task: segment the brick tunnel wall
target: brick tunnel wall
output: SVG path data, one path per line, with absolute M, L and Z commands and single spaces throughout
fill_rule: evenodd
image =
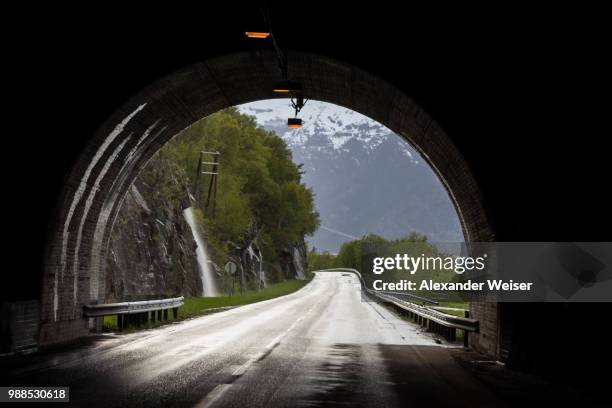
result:
M 198 120 L 225 108 L 252 101 L 273 98 L 272 82 L 279 79 L 276 54 L 254 51 L 229 55 L 208 60 L 162 78 L 128 101 L 106 121 L 91 139 L 70 173 L 57 206 L 47 245 L 41 312 L 41 345 L 60 342 L 85 335 L 95 324 L 82 318 L 82 305 L 104 302 L 104 263 L 113 223 L 127 189 L 152 155 L 177 133 Z M 466 239 L 473 242 L 493 240 L 493 235 L 478 186 L 462 156 L 445 132 L 406 95 L 390 84 L 359 69 L 328 58 L 309 54 L 289 53 L 289 76 L 302 83 L 308 98 L 332 103 L 352 109 L 380 122 L 409 141 L 431 165 L 447 189 L 457 209 Z M 481 333 L 472 336 L 473 346 L 492 353 L 496 348 L 497 315 L 494 304 L 472 306 L 473 317 L 481 320 Z
M 497 303 L 475 302 L 470 305 L 471 317 L 479 321 L 479 332 L 470 335 L 470 346 L 479 351 L 495 357 L 499 357 L 499 318 L 498 307 Z

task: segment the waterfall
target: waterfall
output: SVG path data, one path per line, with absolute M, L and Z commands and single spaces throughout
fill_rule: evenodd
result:
M 252 272 L 257 275 L 258 282 L 259 288 L 266 287 L 265 274 L 263 268 L 263 255 L 258 247 L 256 252 L 253 248 L 253 242 L 252 240 L 247 249 L 247 253 L 249 257 L 249 262 L 252 268 L 253 268 Z M 255 259 L 256 265 L 252 265 L 254 264 L 253 260 Z
M 194 239 L 197 244 L 196 254 L 200 272 L 203 289 L 202 297 L 213 297 L 218 296 L 218 291 L 215 277 L 210 265 L 210 261 L 205 244 L 196 221 L 192 207 L 189 207 L 183 211 L 184 216 L 191 229 Z
M 293 255 L 294 265 L 296 273 L 296 278 L 299 279 L 305 279 L 304 267 L 303 266 L 301 253 L 297 247 L 293 247 Z

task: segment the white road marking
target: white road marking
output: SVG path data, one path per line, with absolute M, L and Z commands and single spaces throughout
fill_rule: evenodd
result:
M 224 394 L 231 386 L 231 384 L 219 384 L 201 400 L 193 408 L 206 408 L 210 406 Z
M 272 340 L 264 347 L 262 351 L 252 356 L 249 360 L 232 372 L 232 377 L 236 379 L 244 375 L 253 364 L 266 358 L 277 346 L 281 344 L 282 340 L 304 320 L 310 313 L 323 299 L 321 299 L 308 309 L 304 315 L 292 323 L 290 327 Z M 212 390 L 201 400 L 192 408 L 205 408 L 210 406 L 222 396 L 232 385 L 232 383 L 218 385 Z

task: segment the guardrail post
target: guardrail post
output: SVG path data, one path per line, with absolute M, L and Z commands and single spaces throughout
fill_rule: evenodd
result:
M 157 320 L 161 322 L 162 320 L 162 310 L 158 310 L 157 313 Z
M 469 332 L 468 330 L 464 330 L 463 333 L 464 337 L 463 339 L 464 347 L 467 348 L 469 347 Z M 467 318 L 471 317 L 470 316 L 470 312 L 469 310 L 465 310 L 464 316 Z
M 168 318 L 168 309 L 164 309 L 163 312 L 163 316 L 165 321 L 166 320 L 167 322 Z
M 156 311 L 151 311 L 150 314 L 150 319 L 151 323 L 155 323 L 156 319 Z
M 174 308 L 172 309 L 173 313 L 173 318 L 176 319 L 178 318 L 178 308 Z

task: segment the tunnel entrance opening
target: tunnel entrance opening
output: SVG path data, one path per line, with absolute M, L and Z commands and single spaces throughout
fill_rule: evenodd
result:
M 105 122 L 92 138 L 68 176 L 56 210 L 47 244 L 45 268 L 42 286 L 40 344 L 52 344 L 85 335 L 95 323 L 82 317 L 82 305 L 102 302 L 105 294 L 104 264 L 107 254 L 112 227 L 128 188 L 153 155 L 174 136 L 200 119 L 228 107 L 275 97 L 271 89 L 278 72 L 276 57 L 272 52 L 246 52 L 214 58 L 191 66 L 157 81 L 129 100 Z M 302 83 L 310 98 L 346 107 L 376 120 L 407 140 L 430 165 L 444 185 L 457 211 L 466 242 L 487 241 L 493 239 L 493 230 L 488 220 L 479 188 L 465 161 L 443 129 L 407 96 L 392 85 L 357 68 L 326 57 L 300 53 L 288 53 L 290 76 Z M 475 338 L 475 345 L 488 352 L 496 353 L 497 309 L 495 304 L 473 305 L 473 316 L 483 316 L 482 336 Z
M 311 271 L 340 267 L 362 268 L 353 255 L 355 246 L 372 247 L 373 242 L 406 246 L 426 238 L 428 245 L 422 249 L 431 250 L 440 243 L 446 249 L 463 247 L 464 238 L 456 211 L 443 185 L 427 163 L 405 140 L 377 122 L 349 109 L 311 99 L 301 114 L 304 126 L 296 130 L 286 125 L 286 117 L 292 113 L 290 99 L 272 99 L 253 102 L 223 110 L 198 121 L 177 135 L 153 156 L 135 180 L 123 201 L 113 227 L 105 268 L 106 303 L 184 296 L 231 296 L 246 290 L 257 291 L 287 279 L 307 279 Z M 108 318 L 105 326 L 111 331 L 115 320 Z M 228 261 L 235 265 L 233 272 L 228 270 Z M 218 299 L 219 306 L 232 299 Z

